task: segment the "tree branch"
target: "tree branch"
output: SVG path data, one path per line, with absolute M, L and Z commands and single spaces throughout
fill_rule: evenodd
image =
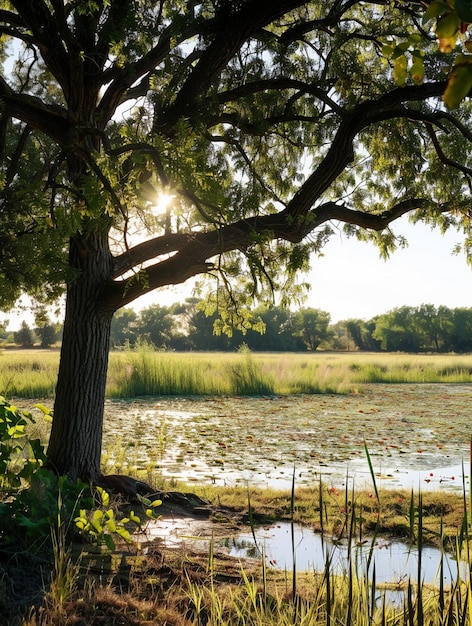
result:
M 143 95 L 144 88 L 148 86 L 150 75 L 155 68 L 167 55 L 171 49 L 171 45 L 178 45 L 198 32 L 194 25 L 190 25 L 182 29 L 180 33 L 176 33 L 174 28 L 167 27 L 160 36 L 158 44 L 140 59 L 134 63 L 130 63 L 122 67 L 115 64 L 108 70 L 103 72 L 103 85 L 108 85 L 97 107 L 100 114 L 107 120 L 113 115 L 118 105 L 131 98 L 135 98 L 137 94 L 136 87 L 132 87 L 140 77 L 139 93 Z
M 108 308 L 115 310 L 131 302 L 136 298 L 157 288 L 170 284 L 179 284 L 196 275 L 209 272 L 215 267 L 211 260 L 215 257 L 235 249 L 243 250 L 255 244 L 255 234 L 260 235 L 268 234 L 271 239 L 278 239 L 298 244 L 310 233 L 326 222 L 334 220 L 381 232 L 393 222 L 406 214 L 414 211 L 434 208 L 442 212 L 452 211 L 456 207 L 453 202 L 438 204 L 426 198 L 416 198 L 401 201 L 382 213 L 375 215 L 350 209 L 344 205 L 328 202 L 314 210 L 301 222 L 291 221 L 279 214 L 250 218 L 206 233 L 165 235 L 139 244 L 115 259 L 115 278 L 158 256 L 170 255 L 146 269 L 146 284 L 134 281 L 130 284 L 128 280 L 110 281 L 104 289 L 102 299 Z
M 179 91 L 174 101 L 163 114 L 159 125 L 170 130 L 179 118 L 189 116 L 202 96 L 206 94 L 211 85 L 217 84 L 217 79 L 228 63 L 246 41 L 263 27 L 288 12 L 304 4 L 301 0 L 273 0 L 269 3 L 258 0 L 248 0 L 228 15 L 222 14 L 215 16 L 213 31 L 213 39 L 203 52 L 200 59 Z
M 354 141 L 359 132 L 371 125 L 394 118 L 404 118 L 431 123 L 435 120 L 439 122 L 442 117 L 442 113 L 431 114 L 409 109 L 404 103 L 411 101 L 423 100 L 429 97 L 439 96 L 444 92 L 445 82 L 438 82 L 416 86 L 397 88 L 383 95 L 378 99 L 365 101 L 346 113 L 340 123 L 327 154 L 316 170 L 312 173 L 287 205 L 284 213 L 290 215 L 292 219 L 298 219 L 307 214 L 330 185 L 354 159 Z
M 326 156 L 317 168 L 307 179 L 283 210 L 277 214 L 255 216 L 205 233 L 185 234 L 171 234 L 139 244 L 115 260 L 115 277 L 123 274 L 140 264 L 144 263 L 157 256 L 174 254 L 178 258 L 182 255 L 195 260 L 199 268 L 212 257 L 234 249 L 243 249 L 253 244 L 255 234 L 271 233 L 271 238 L 278 238 L 297 244 L 310 232 L 326 221 L 335 219 L 367 228 L 381 231 L 392 221 L 413 210 L 426 207 L 427 200 L 421 199 L 405 200 L 383 214 L 377 215 L 352 210 L 335 203 L 328 203 L 314 209 L 314 205 L 326 190 L 354 158 L 354 140 L 358 133 L 369 125 L 394 118 L 410 118 L 430 124 L 434 122 L 439 123 L 443 116 L 441 112 L 434 114 L 411 111 L 403 103 L 441 95 L 444 83 L 431 83 L 420 86 L 397 88 L 375 100 L 365 101 L 343 116 Z M 166 267 L 178 262 L 166 259 Z M 450 210 L 450 205 L 444 205 L 441 210 Z M 163 260 L 154 267 L 162 267 Z
M 33 34 L 34 39 L 40 50 L 45 63 L 62 88 L 66 98 L 71 92 L 71 82 L 73 75 L 75 80 L 77 80 L 77 75 L 73 74 L 70 62 L 70 57 L 64 46 L 63 40 L 59 34 L 56 21 L 52 15 L 44 0 L 10 0 L 12 4 L 23 21 Z
M 2 77 L 0 77 L 0 102 L 3 103 L 3 114 L 26 123 L 34 129 L 44 133 L 56 141 L 60 146 L 67 146 L 71 144 L 71 133 L 72 129 L 68 121 L 66 111 L 58 105 L 48 104 L 43 103 L 39 98 L 25 94 L 16 94 L 13 91 Z
M 343 114 L 343 108 L 331 98 L 330 98 L 325 90 L 313 84 L 304 83 L 303 81 L 283 77 L 249 82 L 233 89 L 220 92 L 217 97 L 219 103 L 223 104 L 260 92 L 270 90 L 296 90 L 299 92 L 313 95 L 326 104 L 334 111 L 340 114 Z
M 432 125 L 428 123 L 426 126 L 427 130 L 440 161 L 445 165 L 450 166 L 466 175 L 469 179 L 469 188 L 470 186 L 470 179 L 472 176 L 472 169 L 458 163 L 454 160 L 447 157 L 442 149 L 439 141 Z

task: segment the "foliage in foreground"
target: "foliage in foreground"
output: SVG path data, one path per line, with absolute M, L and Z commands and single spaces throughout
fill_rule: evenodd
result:
M 329 624 L 421 626 L 425 625 L 467 624 L 471 584 L 469 575 L 463 569 L 448 587 L 442 582 L 445 565 L 443 552 L 439 565 L 437 587 L 423 584 L 421 573 L 421 555 L 427 542 L 423 522 L 430 509 L 421 495 L 405 497 L 405 527 L 409 528 L 410 546 L 419 553 L 418 574 L 411 579 L 384 584 L 376 580 L 375 559 L 372 555 L 378 529 L 373 526 L 369 535 L 359 536 L 359 521 L 363 515 L 362 503 L 367 494 L 341 493 L 335 494 L 342 502 L 333 503 L 333 490 L 321 486 L 316 493 L 321 533 L 351 546 L 348 562 L 341 574 L 336 568 L 332 553 L 328 547 L 323 571 L 302 573 L 293 568 L 285 571 L 277 571 L 264 560 L 240 562 L 229 557 L 211 541 L 209 548 L 192 551 L 168 550 L 152 543 L 145 552 L 118 552 L 114 561 L 101 569 L 102 575 L 91 583 L 86 561 L 73 570 L 76 585 L 67 585 L 72 590 L 65 597 L 59 596 L 53 584 L 46 596 L 45 609 L 26 622 L 25 626 L 41 626 L 79 623 L 93 625 L 102 623 L 146 626 L 152 623 L 179 626 L 274 626 L 287 625 L 314 626 Z M 469 525 L 466 505 L 463 501 L 462 522 L 458 508 L 457 555 L 469 550 Z M 278 494 L 286 517 L 294 521 L 298 499 L 293 489 L 292 493 Z M 375 494 L 370 505 L 373 512 L 386 517 L 383 500 L 385 494 L 374 489 Z M 251 496 L 247 510 L 252 518 L 265 505 Z M 367 554 L 361 568 L 357 559 L 356 544 L 367 542 Z M 441 515 L 435 519 L 441 540 Z M 83 575 L 89 576 L 89 584 L 83 585 Z M 241 492 L 237 495 L 241 507 Z
M 44 465 L 46 459 L 43 443 L 38 439 L 33 439 L 27 434 L 26 426 L 36 423 L 33 415 L 26 411 L 21 412 L 4 398 L 0 396 L 0 536 L 3 546 L 14 546 L 18 549 L 33 550 L 47 553 L 50 540 L 53 544 L 58 535 L 65 535 L 71 540 L 79 534 L 91 544 L 105 547 L 110 550 L 114 550 L 116 537 L 130 544 L 131 538 L 129 525 L 140 528 L 143 520 L 131 510 L 129 517 L 117 516 L 117 509 L 112 506 L 109 493 L 99 486 L 93 486 L 77 480 L 73 481 L 65 476 L 58 476 Z M 141 497 L 142 502 L 146 507 L 146 517 L 155 518 L 154 507 L 159 506 L 160 501 L 151 502 Z M 36 407 L 49 418 L 49 409 L 38 403 Z

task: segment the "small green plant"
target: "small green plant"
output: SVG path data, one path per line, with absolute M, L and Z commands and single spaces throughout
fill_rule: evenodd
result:
M 142 529 L 143 520 L 133 510 L 129 513 L 128 517 L 118 518 L 115 511 L 110 505 L 110 494 L 101 487 L 97 487 L 95 493 L 96 500 L 98 500 L 98 506 L 92 510 L 81 508 L 78 515 L 74 520 L 76 528 L 93 544 L 104 545 L 112 552 L 115 548 L 115 544 L 114 537 L 117 536 L 127 543 L 132 543 L 132 536 L 127 526 L 131 524 L 136 529 Z M 156 519 L 160 516 L 154 510 L 162 504 L 161 500 L 150 501 L 149 499 L 138 496 L 145 510 L 146 519 Z
M 27 435 L 27 426 L 35 423 L 33 416 L 29 411 L 21 411 L 15 406 L 10 404 L 4 397 L 0 395 L 0 491 L 10 491 L 20 488 L 23 480 L 29 480 L 34 472 L 46 459 L 43 447 L 39 439 L 30 439 Z M 44 416 L 49 415 L 44 410 Z
M 71 539 L 77 532 L 91 544 L 106 548 L 112 552 L 115 548 L 115 539 L 121 539 L 128 543 L 132 542 L 131 530 L 141 529 L 145 520 L 158 518 L 156 508 L 161 504 L 160 500 L 151 501 L 145 498 L 141 498 L 143 509 L 142 519 L 132 511 L 127 517 L 121 516 L 119 510 L 113 508 L 109 492 L 99 487 L 93 488 L 79 480 L 74 482 L 64 476 L 58 476 L 44 468 L 40 468 L 33 476 L 28 486 L 18 491 L 15 496 L 0 504 L 0 516 L 1 538 L 6 543 L 27 549 L 31 549 L 35 546 L 39 549 L 60 531 Z
M 131 543 L 131 534 L 127 527 L 128 523 L 141 529 L 142 519 L 133 512 L 127 517 L 121 517 L 110 505 L 110 494 L 100 487 L 94 488 L 80 480 L 74 481 L 65 476 L 59 476 L 42 465 L 47 460 L 41 440 L 28 438 L 27 426 L 35 423 L 33 415 L 27 411 L 21 412 L 4 398 L 0 396 L 0 537 L 4 543 L 27 549 L 35 546 L 39 549 L 52 538 L 53 553 L 66 536 L 71 537 L 74 532 L 78 532 L 93 544 L 104 545 L 112 551 L 115 547 L 114 536 Z M 158 517 L 155 510 L 162 502 L 140 498 L 144 510 L 143 519 L 154 519 Z M 51 410 L 38 403 L 37 407 L 46 419 L 51 419 Z M 60 534 L 61 542 L 56 539 Z
M 63 476 L 58 476 L 46 468 L 39 467 L 31 476 L 29 481 L 0 504 L 0 526 L 2 530 L 1 538 L 4 542 L 25 549 L 36 547 L 40 550 L 44 544 L 49 543 L 52 531 L 57 530 L 58 520 L 70 527 L 69 521 L 75 514 L 78 504 L 84 507 L 94 508 L 94 500 L 87 485 L 80 481 L 74 482 Z

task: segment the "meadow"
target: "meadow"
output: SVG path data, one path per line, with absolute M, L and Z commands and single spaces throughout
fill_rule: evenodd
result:
M 243 349 L 237 353 L 186 353 L 162 352 L 142 349 L 138 351 L 111 352 L 107 385 L 107 397 L 112 398 L 126 398 L 169 395 L 174 396 L 276 395 L 359 392 L 365 384 L 384 383 L 472 383 L 472 355 L 422 355 L 359 353 L 251 353 Z M 0 354 L 0 393 L 9 398 L 53 398 L 59 359 L 58 351 L 28 350 L 3 350 Z

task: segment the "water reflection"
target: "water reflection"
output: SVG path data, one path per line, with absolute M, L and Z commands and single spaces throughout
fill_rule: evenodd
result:
M 298 571 L 323 571 L 328 557 L 331 573 L 342 574 L 349 571 L 349 551 L 359 575 L 372 574 L 372 569 L 375 562 L 375 576 L 378 583 L 391 583 L 400 584 L 409 580 L 418 581 L 418 551 L 401 542 L 378 539 L 371 546 L 371 541 L 349 547 L 346 543 L 329 541 L 309 529 L 294 524 L 292 540 L 292 525 L 288 523 L 281 523 L 267 528 L 255 529 L 255 542 L 252 533 L 243 533 L 232 539 L 228 545 L 232 556 L 243 558 L 264 555 L 269 564 L 279 569 L 292 570 L 294 565 Z M 425 584 L 439 584 L 441 551 L 430 547 L 422 547 L 420 579 Z M 447 555 L 443 555 L 443 576 L 445 585 L 457 578 L 457 562 Z M 461 576 L 467 574 L 465 562 L 461 567 Z M 367 570 L 371 549 L 372 555 L 369 572 Z
M 232 536 L 216 537 L 211 522 L 189 518 L 162 518 L 149 523 L 142 541 L 160 540 L 168 547 L 182 547 L 186 549 L 209 550 L 211 544 L 228 552 L 230 556 L 241 559 L 254 558 L 265 558 L 268 565 L 277 569 L 292 571 L 295 563 L 296 571 L 323 571 L 328 559 L 331 573 L 340 575 L 348 573 L 351 558 L 359 576 L 367 575 L 371 578 L 374 565 L 376 583 L 400 585 L 410 580 L 417 582 L 419 577 L 424 584 L 439 585 L 441 557 L 443 561 L 443 583 L 447 586 L 458 577 L 457 561 L 433 547 L 423 546 L 421 556 L 421 569 L 418 573 L 418 550 L 400 541 L 390 541 L 384 538 L 377 538 L 372 546 L 372 538 L 359 545 L 348 546 L 346 541 L 333 541 L 322 537 L 309 528 L 285 522 L 268 527 L 254 528 L 254 533 L 248 530 Z M 463 561 L 460 565 L 460 577 L 468 577 L 468 564 Z

